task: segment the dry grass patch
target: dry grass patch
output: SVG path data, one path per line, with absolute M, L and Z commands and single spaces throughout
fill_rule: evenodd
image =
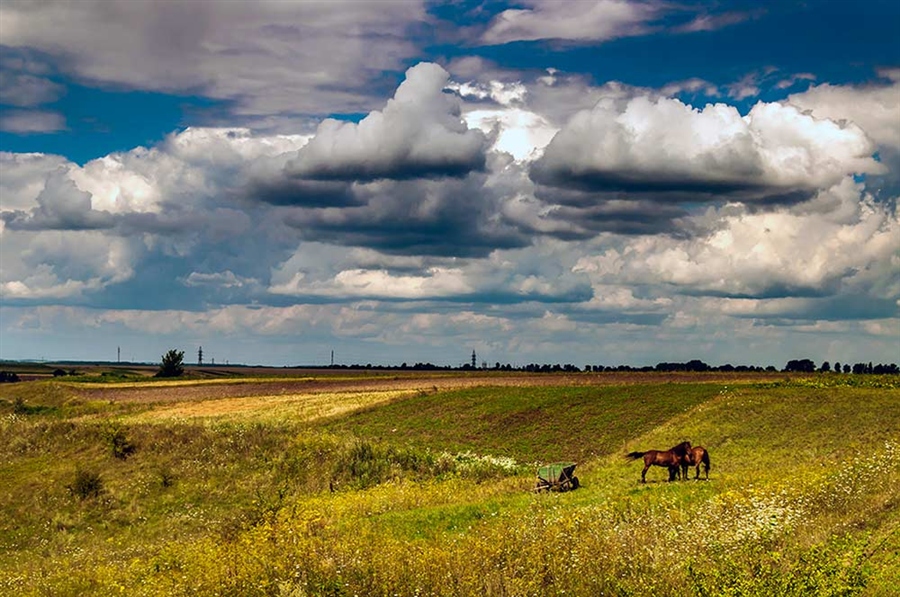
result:
M 345 414 L 412 395 L 417 392 L 408 390 L 373 392 L 345 392 L 301 394 L 268 395 L 181 402 L 156 408 L 130 418 L 134 422 L 158 422 L 202 418 L 225 420 L 238 419 L 242 421 L 253 420 L 285 420 L 306 422 Z
M 68 382 L 67 385 L 83 389 L 108 389 L 112 387 L 118 389 L 141 389 L 172 388 L 198 386 L 205 386 L 251 384 L 257 384 L 265 382 L 280 382 L 287 381 L 296 382 L 311 381 L 315 379 L 311 377 L 297 378 L 256 377 L 240 378 L 233 377 L 218 379 L 200 379 L 188 377 L 164 380 L 153 378 L 147 380 L 129 381 L 116 381 L 113 385 L 109 382 L 96 382 L 90 381 Z

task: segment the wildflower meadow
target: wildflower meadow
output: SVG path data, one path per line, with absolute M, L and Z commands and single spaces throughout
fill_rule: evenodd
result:
M 169 385 L 159 400 L 108 399 L 111 384 L 47 380 L 0 387 L 0 593 L 13 595 L 359 596 L 728 595 L 893 595 L 900 582 L 900 385 L 896 377 L 827 375 L 778 379 L 724 378 L 660 382 L 650 373 L 624 383 L 587 373 L 576 382 L 504 385 L 481 383 L 439 388 L 423 377 L 417 390 L 406 381 L 393 392 L 374 392 L 345 383 L 339 391 L 269 393 L 254 395 L 252 380 L 241 380 L 241 396 L 179 397 L 179 384 Z M 668 480 L 667 471 L 655 467 L 641 484 L 640 465 L 622 457 L 629 451 L 668 447 L 686 439 L 708 448 L 712 464 L 709 480 Z M 537 466 L 555 460 L 575 460 L 581 488 L 563 493 L 533 491 Z M 128 396 L 141 397 L 141 386 L 132 380 Z

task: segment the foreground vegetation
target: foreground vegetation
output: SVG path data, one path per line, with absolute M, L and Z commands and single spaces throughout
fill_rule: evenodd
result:
M 831 375 L 777 381 L 658 383 L 652 374 L 628 383 L 585 385 L 408 389 L 215 398 L 179 403 L 176 395 L 163 402 L 108 401 L 81 384 L 55 380 L 4 385 L 0 390 L 0 594 L 50 595 L 891 595 L 900 584 L 900 392 L 897 377 Z M 686 438 L 708 448 L 712 458 L 711 481 L 666 483 L 664 469 L 650 470 L 647 484 L 640 484 L 640 466 L 621 457 L 626 451 L 668 447 Z M 583 488 L 566 494 L 532 494 L 536 463 L 575 459 Z

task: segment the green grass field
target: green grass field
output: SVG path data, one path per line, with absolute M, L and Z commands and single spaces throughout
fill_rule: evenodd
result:
M 143 385 L 87 384 L 70 379 L 0 385 L 0 594 L 21 595 L 693 595 L 895 595 L 900 582 L 900 381 L 895 377 L 829 375 L 781 380 L 702 378 L 667 384 L 652 373 L 623 382 L 600 375 L 577 379 L 538 376 L 513 384 L 482 382 L 465 387 L 411 386 L 407 376 L 394 390 L 341 380 L 341 388 L 300 391 L 299 383 L 278 394 L 269 385 L 244 378 L 239 385 L 194 380 L 162 386 L 142 401 Z M 666 470 L 654 467 L 640 484 L 641 463 L 624 459 L 629 450 L 665 449 L 685 439 L 708 448 L 712 461 L 710 480 L 666 482 Z M 582 488 L 568 493 L 532 493 L 537 465 L 558 460 L 575 460 Z

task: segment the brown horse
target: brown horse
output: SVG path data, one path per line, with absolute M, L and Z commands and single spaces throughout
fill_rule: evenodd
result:
M 709 476 L 710 460 L 708 452 L 704 447 L 698 446 L 690 449 L 688 453 L 687 458 L 682 461 L 682 478 L 686 480 L 689 466 L 696 466 L 695 476 L 695 480 L 700 478 L 700 468 L 702 463 L 704 469 L 705 479 L 709 481 Z
M 642 483 L 646 481 L 645 477 L 648 470 L 653 465 L 665 467 L 669 470 L 669 481 L 673 481 L 676 477 L 678 473 L 678 467 L 683 465 L 683 463 L 689 459 L 691 450 L 691 445 L 689 441 L 685 441 L 667 451 L 651 450 L 644 452 L 634 451 L 626 455 L 626 459 L 633 460 L 643 458 L 644 466 L 641 476 Z

